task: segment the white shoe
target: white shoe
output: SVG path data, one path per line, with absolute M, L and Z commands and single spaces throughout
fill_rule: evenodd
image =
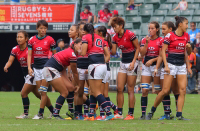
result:
M 39 114 L 38 114 L 34 116 L 35 117 L 31 119 L 44 119 L 42 118 L 44 117 Z
M 51 112 L 48 118 L 47 116 L 48 119 L 52 119 L 53 115 Z
M 23 114 L 19 116 L 16 116 L 16 119 L 28 119 L 29 118 L 28 115 Z

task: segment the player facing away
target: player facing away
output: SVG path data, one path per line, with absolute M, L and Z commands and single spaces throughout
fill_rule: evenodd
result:
M 44 66 L 44 65 L 48 60 L 48 56 L 50 49 L 54 55 L 56 52 L 56 44 L 53 38 L 52 37 L 47 35 L 46 32 L 48 28 L 48 23 L 44 20 L 39 20 L 36 25 L 38 32 L 38 34 L 30 38 L 28 44 L 28 57 L 27 61 L 28 67 L 28 71 L 30 76 L 34 76 L 39 93 L 40 91 L 41 97 L 40 108 L 38 114 L 34 116 L 33 120 L 34 119 L 43 119 L 44 108 L 47 102 L 50 106 L 48 107 L 52 114 L 53 112 L 53 107 L 51 104 L 49 97 L 47 96 L 48 84 L 44 78 L 43 75 L 42 70 Z M 32 57 L 34 58 L 33 71 L 31 65 L 31 64 Z
M 41 97 L 39 93 L 37 88 L 36 87 L 36 83 L 33 76 L 28 75 L 27 61 L 28 49 L 27 44 L 28 38 L 28 34 L 26 31 L 20 30 L 22 31 L 18 31 L 16 39 L 18 44 L 17 46 L 13 47 L 13 48 L 10 55 L 9 59 L 4 68 L 4 71 L 7 72 L 8 72 L 8 68 L 11 66 L 15 59 L 17 59 L 20 64 L 25 80 L 24 86 L 23 87 L 21 91 L 22 102 L 23 104 L 24 113 L 21 115 L 16 117 L 16 119 L 24 119 L 28 118 L 29 108 L 30 103 L 28 95 L 30 92 L 34 92 L 33 93 L 37 98 L 41 99 Z M 32 59 L 31 64 L 33 64 L 33 60 Z
M 82 109 L 84 103 L 84 113 L 86 114 L 85 117 L 88 116 L 88 107 L 90 106 L 90 102 L 87 96 L 85 95 L 84 94 L 84 87 L 86 82 L 89 86 L 88 79 L 88 69 L 89 63 L 88 54 L 84 55 L 86 56 L 81 56 L 79 53 L 77 56 L 77 68 L 79 76 L 79 83 L 80 87 L 78 91 L 75 95 L 75 103 L 76 101 L 75 110 L 75 118 L 79 120 L 84 120 Z M 80 22 L 82 23 L 79 23 L 78 26 L 78 35 L 81 40 L 84 35 L 85 33 L 83 29 L 83 28 L 85 24 L 85 23 Z
M 102 86 L 101 87 L 102 93 L 104 96 L 106 100 L 106 101 L 110 102 L 111 106 L 111 107 L 114 111 L 114 114 L 118 113 L 117 112 L 117 106 L 114 105 L 113 102 L 110 101 L 110 97 L 108 95 L 109 88 L 110 76 L 110 68 L 109 63 L 110 59 L 106 64 L 107 66 L 107 70 L 106 75 L 102 82 Z M 103 39 L 109 50 L 110 52 L 112 48 L 112 46 L 111 38 L 110 34 L 107 33 L 107 30 L 105 26 L 99 26 L 96 30 L 96 34 L 97 34 Z M 99 106 L 100 110 L 100 116 L 99 116 L 95 119 L 100 120 L 101 120 L 105 118 L 105 114 L 104 111 L 101 106 Z
M 117 50 L 117 47 L 121 49 L 122 51 L 122 59 L 120 64 L 120 68 L 118 72 L 117 79 L 117 98 L 118 114 L 115 115 L 115 118 L 118 119 L 124 119 L 123 115 L 124 94 L 123 96 L 124 87 L 127 83 L 128 91 L 128 93 L 129 109 L 127 117 L 126 116 L 125 120 L 130 120 L 134 119 L 134 108 L 135 104 L 134 87 L 136 82 L 137 74 L 138 62 L 137 60 L 140 48 L 138 42 L 138 40 L 135 34 L 132 32 L 128 30 L 124 29 L 125 21 L 120 17 L 116 17 L 115 19 L 114 17 L 111 24 L 116 34 L 114 36 L 112 40 L 112 55 L 115 55 Z
M 155 101 L 153 106 L 152 106 L 151 110 L 148 114 L 147 119 L 150 120 L 152 119 L 153 115 L 155 112 L 157 107 L 170 90 L 172 82 L 174 78 L 175 75 L 176 77 L 178 86 L 180 95 L 179 94 L 178 103 L 178 107 L 176 115 L 176 119 L 179 120 L 190 120 L 185 118 L 182 115 L 182 111 L 184 104 L 185 96 L 186 92 L 187 78 L 187 69 L 190 74 L 192 74 L 192 70 L 190 68 L 187 54 L 186 45 L 186 44 L 190 42 L 190 39 L 188 33 L 186 33 L 186 31 L 188 27 L 188 20 L 184 17 L 180 17 L 176 16 L 175 18 L 176 22 L 176 30 L 167 34 L 164 39 L 164 44 L 162 48 L 162 56 L 165 68 L 164 78 L 163 87 L 162 91 L 158 94 Z M 166 51 L 168 48 L 168 59 L 166 59 Z M 170 116 L 168 114 L 167 119 L 170 119 Z
M 64 120 L 59 114 L 59 113 L 68 94 L 68 89 L 71 89 L 75 91 L 76 93 L 79 89 L 79 81 L 77 69 L 77 64 L 76 66 L 77 59 L 76 54 L 80 53 L 81 51 L 82 40 L 80 39 L 78 39 L 74 41 L 74 44 L 70 47 L 62 51 L 57 53 L 51 58 L 50 58 L 44 66 L 43 73 L 46 80 L 47 81 L 60 93 L 60 96 L 57 98 L 56 105 L 55 107 L 53 117 L 57 119 Z M 75 82 L 75 87 L 72 83 L 68 78 L 66 71 L 66 69 L 70 64 L 71 68 Z M 62 73 L 62 77 L 61 75 Z
M 102 94 L 101 89 L 102 81 L 106 75 L 107 69 L 106 65 L 105 63 L 109 61 L 110 57 L 110 54 L 107 46 L 104 45 L 103 40 L 101 37 L 96 34 L 94 34 L 94 28 L 92 24 L 86 24 L 84 27 L 85 34 L 82 38 L 82 44 L 83 42 L 81 55 L 84 56 L 88 53 L 89 62 L 88 73 L 89 76 L 88 76 L 90 88 L 92 93 L 90 96 L 90 110 L 89 117 L 86 117 L 85 120 L 89 120 L 93 121 L 94 119 L 94 111 L 96 106 L 97 100 L 100 106 L 102 106 L 103 110 L 106 112 L 106 118 L 103 120 L 112 120 L 114 117 L 110 111 L 110 102 L 107 102 L 105 98 Z M 104 57 L 105 54 L 105 59 Z
M 159 120 L 163 120 L 166 119 L 166 116 L 169 116 L 169 115 L 165 115 L 170 113 L 170 119 L 172 119 L 175 117 L 172 114 L 172 112 L 170 108 L 171 102 L 170 97 L 170 93 L 169 91 L 168 95 L 165 96 L 162 101 L 164 110 L 164 115 L 159 118 Z M 158 73 L 158 69 L 161 68 L 160 77 L 160 82 L 161 88 L 163 87 L 164 75 L 164 66 L 163 64 L 161 50 L 156 64 L 156 67 L 154 71 L 154 76 Z M 167 21 L 162 23 L 162 33 L 164 37 L 168 34 L 169 33 L 176 30 L 175 26 L 171 21 Z M 179 91 L 177 87 L 178 86 L 177 84 L 176 77 L 174 77 L 174 79 L 172 83 L 171 88 L 174 94 L 176 107 L 177 107 L 177 103 L 179 94 Z M 166 58 L 168 58 L 168 52 L 166 49 Z M 161 41 L 163 47 L 164 42 L 164 38 Z
M 155 93 L 157 93 L 161 90 L 160 83 L 160 67 L 157 71 L 159 72 L 154 76 L 154 72 L 156 65 L 157 60 L 159 55 L 161 44 L 162 37 L 160 37 L 160 27 L 158 22 L 154 21 L 151 21 L 148 28 L 149 33 L 149 37 L 147 34 L 146 38 L 143 38 L 141 42 L 141 46 L 140 53 L 143 58 L 144 56 L 144 62 L 142 66 L 141 82 L 140 86 L 142 87 L 142 91 L 141 104 L 142 115 L 140 118 L 141 120 L 145 120 L 146 118 L 146 111 L 148 100 L 148 95 L 150 84 L 153 78 L 154 84 Z

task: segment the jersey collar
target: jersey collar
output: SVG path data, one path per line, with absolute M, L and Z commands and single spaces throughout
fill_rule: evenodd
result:
M 36 35 L 36 38 L 40 40 L 44 39 L 47 35 L 46 35 L 43 37 L 38 37 L 38 35 Z
M 184 34 L 184 32 L 183 32 L 182 36 L 178 36 L 175 32 L 175 31 L 172 32 L 178 37 L 182 37 Z
M 118 34 L 118 38 L 122 38 L 123 37 L 126 32 L 126 29 L 124 29 L 124 33 L 123 33 L 122 37 L 119 37 L 119 32 Z

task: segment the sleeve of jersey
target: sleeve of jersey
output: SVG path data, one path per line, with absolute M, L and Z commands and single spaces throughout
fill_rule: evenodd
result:
M 171 34 L 169 33 L 165 36 L 164 40 L 164 44 L 165 44 L 169 45 L 171 41 L 170 38 L 171 40 Z
M 117 44 L 116 41 L 116 37 L 115 34 L 112 38 L 112 42 L 113 44 Z
M 11 51 L 11 54 L 9 54 L 15 57 L 16 55 L 15 47 L 16 48 L 15 46 Z
M 74 52 L 73 51 L 69 59 L 70 61 L 70 63 L 76 63 L 77 62 L 77 58 Z
M 144 38 L 141 40 L 140 47 L 143 47 L 146 43 L 146 39 Z
M 135 34 L 134 33 L 130 33 L 129 36 L 130 37 L 130 41 L 133 41 L 137 38 Z
M 28 42 L 28 50 L 32 50 L 32 41 L 30 39 Z
M 56 43 L 54 39 L 52 38 L 50 45 L 52 51 L 55 50 L 56 50 Z
M 109 42 L 105 41 L 104 40 L 103 47 L 108 47 L 108 43 Z
M 84 44 L 88 44 L 88 40 L 86 35 L 82 37 L 82 43 Z

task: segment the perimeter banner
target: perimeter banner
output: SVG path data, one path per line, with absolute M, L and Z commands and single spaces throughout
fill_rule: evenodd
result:
M 0 23 L 34 23 L 38 21 L 39 20 L 43 19 L 49 22 L 55 23 L 62 22 L 72 23 L 74 18 L 74 11 L 75 5 L 73 4 L 37 4 L 35 5 L 0 5 Z

